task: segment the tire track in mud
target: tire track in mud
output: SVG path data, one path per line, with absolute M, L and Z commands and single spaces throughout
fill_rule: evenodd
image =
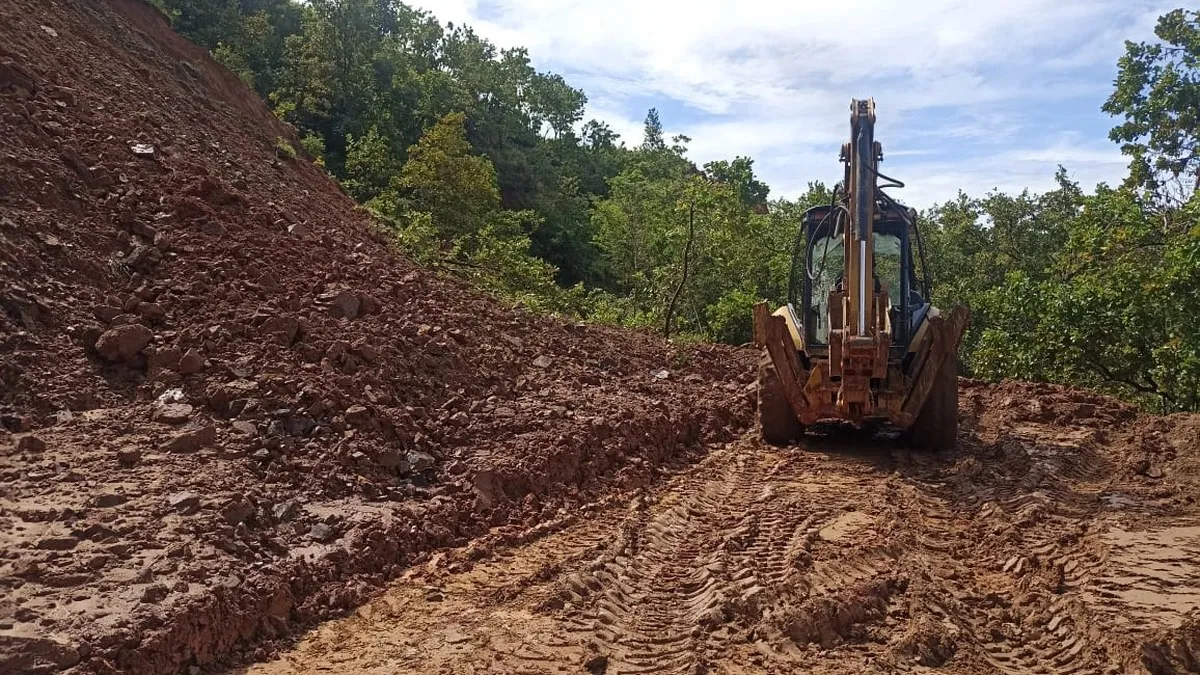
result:
M 593 565 L 594 569 L 568 578 L 568 595 L 572 603 L 586 607 L 578 624 L 583 641 L 591 640 L 594 668 L 602 672 L 639 673 L 692 673 L 702 666 L 705 652 L 720 645 L 708 629 L 720 625 L 734 600 L 729 585 L 730 573 L 724 555 L 725 532 L 743 518 L 742 514 L 760 491 L 761 458 L 742 453 L 721 463 L 712 458 L 673 488 L 656 513 L 647 513 Z
M 1005 449 L 972 445 L 952 456 L 934 457 L 887 445 L 866 452 L 816 440 L 804 448 L 769 448 L 749 439 L 712 450 L 703 460 L 651 489 L 614 499 L 503 546 L 449 556 L 415 572 L 339 628 L 325 626 L 284 658 L 251 670 L 264 675 L 319 672 L 322 665 L 338 672 L 671 674 L 678 673 L 865 673 L 920 672 L 932 667 L 955 673 L 1144 673 L 1144 643 L 1158 638 L 1166 655 L 1174 634 L 1155 637 L 1138 622 L 1169 628 L 1200 603 L 1200 527 L 1182 522 L 1149 530 L 1116 528 L 1111 496 L 1132 491 L 1106 462 L 1079 448 L 1012 433 Z M 1155 514 L 1151 502 L 1121 503 L 1120 515 Z
M 745 441 L 712 451 L 706 459 L 657 490 L 657 502 L 635 497 L 627 508 L 606 508 L 570 527 L 513 550 L 501 550 L 461 571 L 456 564 L 434 563 L 362 609 L 339 629 L 326 627 L 279 660 L 252 668 L 251 673 L 314 673 L 316 663 L 354 653 L 353 659 L 337 661 L 336 670 L 373 673 L 380 663 L 403 672 L 473 672 L 528 673 L 560 672 L 565 663 L 597 673 L 705 673 L 730 649 L 753 641 L 765 673 L 796 659 L 787 631 L 795 631 L 803 642 L 828 643 L 862 614 L 844 610 L 860 593 L 858 587 L 880 574 L 894 559 L 877 546 L 853 547 L 853 561 L 813 560 L 814 548 L 842 547 L 873 520 L 852 508 L 871 480 L 872 467 L 864 464 L 858 477 L 841 460 L 823 467 L 821 458 L 798 449 L 772 449 Z

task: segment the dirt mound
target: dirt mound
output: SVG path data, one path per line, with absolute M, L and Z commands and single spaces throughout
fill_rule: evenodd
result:
M 156 10 L 136 0 L 14 0 L 0 6 L 0 266 L 0 521 L 3 533 L 0 670 L 151 673 L 211 662 L 233 650 L 347 607 L 432 548 L 462 543 L 493 525 L 547 519 L 611 486 L 644 484 L 669 457 L 739 432 L 751 419 L 751 353 L 719 347 L 676 347 L 649 336 L 531 316 L 411 266 L 316 166 L 276 150 L 297 139 L 231 74 L 172 32 Z

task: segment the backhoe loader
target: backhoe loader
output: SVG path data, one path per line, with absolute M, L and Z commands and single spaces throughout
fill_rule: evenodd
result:
M 838 419 L 859 426 L 882 420 L 905 432 L 914 446 L 934 450 L 954 448 L 957 435 L 957 350 L 968 320 L 968 310 L 959 306 L 946 313 L 931 305 L 924 246 L 917 225 L 916 212 L 896 202 L 882 189 L 904 185 L 880 173 L 882 146 L 874 139 L 875 107 L 873 98 L 851 102 L 851 139 L 840 150 L 845 169 L 843 181 L 834 189 L 831 203 L 810 208 L 804 215 L 793 252 L 788 303 L 772 312 L 765 301 L 754 305 L 754 334 L 756 343 L 765 348 L 759 365 L 758 406 L 759 426 L 765 442 L 780 445 L 797 440 L 809 424 Z M 912 245 L 914 238 L 922 264 L 922 277 L 917 276 Z

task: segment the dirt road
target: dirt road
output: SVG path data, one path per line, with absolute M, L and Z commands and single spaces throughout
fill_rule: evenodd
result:
M 721 447 L 653 489 L 613 498 L 506 541 L 493 540 L 447 554 L 412 572 L 350 618 L 323 625 L 278 659 L 240 671 L 260 675 L 311 673 L 848 673 L 938 670 L 964 673 L 1177 672 L 1194 666 L 1196 631 L 1187 614 L 1200 602 L 1200 530 L 1188 498 L 1128 470 L 1128 447 L 1107 441 L 1084 421 L 1075 427 L 1038 423 L 1034 413 L 989 430 L 985 414 L 957 455 L 939 457 L 911 452 L 893 441 L 838 435 L 812 438 L 805 448 L 765 448 L 749 437 Z M 967 390 L 967 399 L 981 406 L 982 391 Z

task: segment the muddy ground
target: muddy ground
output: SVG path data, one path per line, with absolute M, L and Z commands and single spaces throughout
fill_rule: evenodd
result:
M 347 618 L 324 625 L 275 660 L 232 672 L 254 675 L 325 673 L 891 673 L 895 672 L 1004 673 L 1187 672 L 1196 669 L 1200 588 L 1200 527 L 1193 483 L 1200 419 L 1137 419 L 1122 405 L 1074 392 L 1030 385 L 978 386 L 963 389 L 966 430 L 958 452 L 938 456 L 915 452 L 887 437 L 866 438 L 835 430 L 809 437 L 800 447 L 773 448 L 748 437 L 720 446 L 660 484 L 611 497 L 525 534 L 496 537 L 435 557 Z

